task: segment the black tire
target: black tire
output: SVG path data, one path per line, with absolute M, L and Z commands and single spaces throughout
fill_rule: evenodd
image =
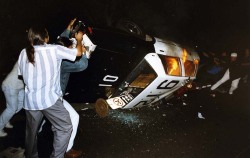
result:
M 116 25 L 116 29 L 117 28 L 124 31 L 128 32 L 128 33 L 143 37 L 145 37 L 145 35 L 141 27 L 137 24 L 131 20 L 129 19 L 122 19 L 118 21 Z

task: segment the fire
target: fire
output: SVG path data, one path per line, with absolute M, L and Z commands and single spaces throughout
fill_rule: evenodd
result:
M 187 54 L 188 56 L 186 49 L 183 49 L 182 54 L 182 59 L 184 63 L 185 63 L 187 59 Z
M 180 72 L 175 70 L 178 70 L 179 66 L 178 65 L 178 61 L 174 58 L 168 58 L 168 63 L 169 63 L 168 67 L 169 65 L 169 70 L 168 74 L 171 75 L 179 75 L 178 72 Z

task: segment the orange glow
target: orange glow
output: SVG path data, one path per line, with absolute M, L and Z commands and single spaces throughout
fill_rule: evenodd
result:
M 168 74 L 171 75 L 176 75 L 176 71 L 178 68 L 178 61 L 174 58 L 168 58 L 169 67 L 168 71 L 169 69 Z
M 187 86 L 187 88 L 191 89 L 192 87 L 192 83 L 189 83 L 185 86 Z
M 161 59 L 164 67 L 165 72 L 167 75 L 176 76 L 181 76 L 181 71 L 180 58 L 176 57 L 166 56 L 161 55 L 163 56 L 160 56 Z
M 196 59 L 193 61 L 195 65 L 198 65 L 199 64 L 199 60 Z
M 182 59 L 184 63 L 186 62 L 187 58 L 187 53 L 186 49 L 183 49 L 182 54 Z
M 128 86 L 131 87 L 144 88 L 148 86 L 157 76 L 155 74 L 151 73 L 149 74 L 141 74 Z

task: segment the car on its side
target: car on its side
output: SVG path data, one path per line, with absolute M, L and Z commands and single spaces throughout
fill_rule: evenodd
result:
M 200 60 L 198 54 L 193 49 L 185 47 L 174 42 L 153 37 L 146 35 L 145 38 L 123 31 L 112 29 L 92 27 L 88 36 L 91 42 L 96 45 L 95 49 L 91 54 L 88 68 L 82 72 L 72 73 L 69 82 L 65 99 L 72 103 L 95 103 L 95 107 L 98 114 L 103 117 L 107 115 L 109 108 L 115 109 L 120 108 L 126 109 L 129 108 L 139 107 L 155 103 L 164 98 L 166 99 L 174 94 L 174 92 L 192 81 L 196 77 L 199 61 Z

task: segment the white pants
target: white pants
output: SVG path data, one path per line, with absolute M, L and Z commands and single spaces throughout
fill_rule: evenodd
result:
M 229 69 L 227 69 L 223 77 L 218 81 L 211 87 L 211 90 L 214 90 L 218 87 L 225 82 L 230 79 Z M 230 91 L 229 89 L 229 94 L 233 94 L 233 91 L 237 89 L 238 87 L 239 82 L 241 78 L 236 78 L 238 79 L 233 80 L 231 86 Z
M 73 147 L 74 141 L 76 135 L 79 122 L 79 115 L 74 109 L 67 101 L 63 99 L 63 104 L 66 109 L 69 113 L 73 128 L 70 138 L 68 146 L 66 151 L 68 151 Z M 42 123 L 40 128 L 39 131 L 40 132 L 42 131 L 42 127 L 46 121 L 44 120 Z
M 76 135 L 79 122 L 79 115 L 71 105 L 65 100 L 63 100 L 63 104 L 65 108 L 66 108 L 69 113 L 73 128 L 73 130 L 71 134 L 71 135 L 67 149 L 68 152 L 73 146 L 74 142 L 74 140 Z

